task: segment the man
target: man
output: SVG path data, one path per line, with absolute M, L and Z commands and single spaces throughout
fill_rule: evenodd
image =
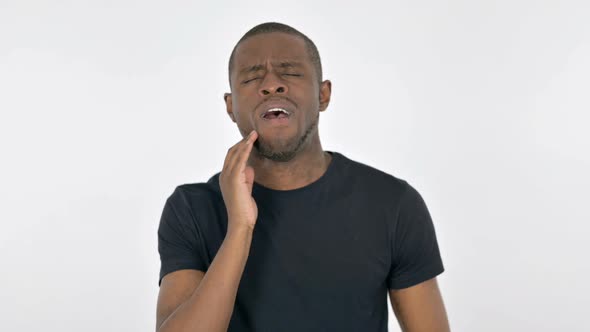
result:
M 426 206 L 419 193 L 405 181 L 350 159 L 337 152 L 323 151 L 318 132 L 319 113 L 325 111 L 330 101 L 331 82 L 322 78 L 320 57 L 312 41 L 295 29 L 279 23 L 265 23 L 251 29 L 236 45 L 229 61 L 230 92 L 224 95 L 227 113 L 245 138 L 228 150 L 222 170 L 206 182 L 178 186 L 165 204 L 158 232 L 161 264 L 157 317 L 157 331 L 387 331 L 387 291 L 401 328 L 407 332 L 449 331 L 448 322 L 435 277 L 444 270 L 433 225 Z

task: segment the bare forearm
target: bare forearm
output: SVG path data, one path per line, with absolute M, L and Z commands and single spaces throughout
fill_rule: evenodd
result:
M 390 295 L 392 306 L 401 328 L 405 332 L 449 332 L 450 328 L 443 300 L 435 277 L 429 280 L 408 288 L 399 290 L 391 290 Z
M 248 256 L 252 238 L 252 229 L 245 227 L 229 228 L 224 240 L 211 265 L 199 285 L 186 302 L 179 306 L 164 322 L 158 330 L 160 332 L 185 331 L 226 331 L 230 321 L 240 280 L 242 276 Z

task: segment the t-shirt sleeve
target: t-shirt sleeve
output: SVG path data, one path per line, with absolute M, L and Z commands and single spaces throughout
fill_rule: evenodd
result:
M 389 289 L 401 289 L 415 285 L 441 274 L 444 270 L 434 226 L 429 212 L 425 203 L 421 196 L 411 185 L 406 182 L 407 189 L 400 200 L 397 221 L 394 225 L 392 237 L 392 264 L 387 282 Z
M 185 194 L 179 186 L 166 201 L 161 217 L 158 230 L 158 249 L 160 257 L 161 265 L 158 285 L 166 274 L 183 269 L 192 269 L 206 271 L 206 266 L 203 256 L 199 232 L 191 210 L 187 203 Z

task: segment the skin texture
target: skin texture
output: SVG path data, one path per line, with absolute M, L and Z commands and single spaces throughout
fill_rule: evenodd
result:
M 436 278 L 432 278 L 414 286 L 403 289 L 389 291 L 392 307 L 402 331 L 407 332 L 448 332 L 450 329 L 443 301 Z
M 247 260 L 258 212 L 256 204 L 251 194 L 253 182 L 275 190 L 289 190 L 303 187 L 315 181 L 324 174 L 332 157 L 322 149 L 318 128 L 319 114 L 327 109 L 330 99 L 332 86 L 330 81 L 319 81 L 303 40 L 299 37 L 283 33 L 266 33 L 251 37 L 242 42 L 236 50 L 233 71 L 230 75 L 231 92 L 224 95 L 227 113 L 244 138 L 228 150 L 220 178 L 220 186 L 228 214 L 228 232 L 219 250 L 207 272 L 192 270 L 179 270 L 166 275 L 162 280 L 158 297 L 156 331 L 226 331 L 232 314 L 239 283 Z M 391 290 L 392 307 L 404 332 L 449 331 L 445 310 L 435 277 L 418 285 L 401 290 Z M 272 125 L 261 119 L 261 114 L 275 105 L 282 105 L 292 113 L 287 125 Z

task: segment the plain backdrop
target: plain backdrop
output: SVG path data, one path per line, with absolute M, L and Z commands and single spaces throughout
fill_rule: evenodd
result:
M 446 271 L 438 278 L 453 331 L 590 331 L 590 292 L 588 284 L 590 165 L 590 2 L 582 1 L 487 0 L 483 1 L 264 1 L 15 1 L 0 0 L 0 323 L 3 331 L 154 331 L 159 267 L 156 232 L 165 200 L 179 184 L 205 181 L 221 168 L 227 149 L 241 137 L 225 112 L 222 95 L 228 91 L 227 60 L 236 41 L 254 25 L 271 20 L 289 24 L 307 34 L 319 46 L 326 78 L 333 82 L 332 103 L 320 119 L 320 135 L 324 147 L 408 181 L 422 194 L 432 215 Z M 400 331 L 390 308 L 390 331 Z

